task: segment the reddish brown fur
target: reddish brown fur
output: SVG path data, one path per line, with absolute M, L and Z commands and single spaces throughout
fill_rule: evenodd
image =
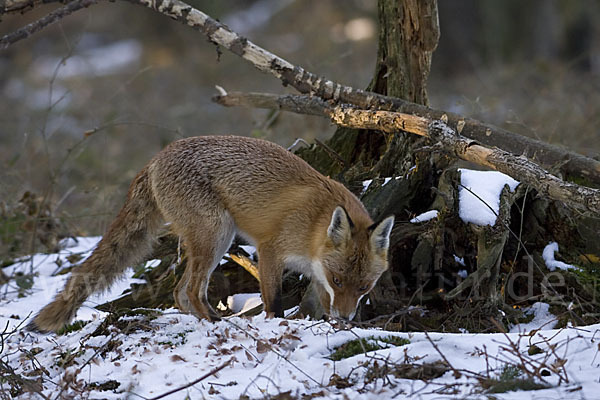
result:
M 187 268 L 175 291 L 176 302 L 181 309 L 205 318 L 218 317 L 206 301 L 206 287 L 211 273 L 237 233 L 253 242 L 258 248 L 261 290 L 267 312 L 280 315 L 281 276 L 286 263 L 310 272 L 322 264 L 326 281 L 331 284 L 334 275 L 343 275 L 345 280 L 340 291 L 336 286 L 335 299 L 336 313 L 346 317 L 355 312 L 357 297 L 354 292 L 358 285 L 368 281 L 369 290 L 379 276 L 387 267 L 386 248 L 375 244 L 375 233 L 370 234 L 371 219 L 359 200 L 342 185 L 320 174 L 302 160 L 279 146 L 266 141 L 233 136 L 185 138 L 173 143 L 155 156 L 132 183 L 124 207 L 90 258 L 75 271 L 63 291 L 34 318 L 32 327 L 45 331 L 56 330 L 69 321 L 83 301 L 94 292 L 104 290 L 130 265 L 141 260 L 150 249 L 152 235 L 164 220 L 170 222 L 172 229 L 185 240 L 189 260 Z M 340 206 L 344 208 L 354 227 L 344 223 L 339 235 L 345 239 L 336 244 L 327 234 L 334 212 Z M 386 220 L 389 224 L 375 229 L 378 238 L 388 235 L 392 220 Z M 351 296 L 345 288 L 352 288 Z

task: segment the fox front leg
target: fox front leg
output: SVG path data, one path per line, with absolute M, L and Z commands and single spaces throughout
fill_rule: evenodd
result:
M 258 247 L 258 255 L 259 259 L 258 266 L 261 293 L 267 317 L 283 317 L 282 296 L 282 278 L 284 266 L 283 260 L 278 256 L 269 244 Z

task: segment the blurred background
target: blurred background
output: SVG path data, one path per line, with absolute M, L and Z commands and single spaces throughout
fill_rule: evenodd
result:
M 166 144 L 181 137 L 205 134 L 233 134 L 260 137 L 288 146 L 298 137 L 327 139 L 335 129 L 327 120 L 318 117 L 236 108 L 224 108 L 211 102 L 217 84 L 229 91 L 291 92 L 273 77 L 261 73 L 236 56 L 216 48 L 199 33 L 150 10 L 123 2 L 105 2 L 81 11 L 0 53 L 0 214 L 4 216 L 0 237 L 6 240 L 23 221 L 17 212 L 58 215 L 70 234 L 102 234 L 122 204 L 129 182 L 151 157 Z M 428 90 L 431 106 L 479 119 L 519 133 L 564 146 L 597 159 L 600 148 L 600 0 L 503 0 L 456 0 L 438 2 L 442 38 L 434 55 Z M 231 0 L 194 0 L 192 4 L 263 47 L 308 70 L 359 89 L 368 86 L 375 64 L 377 29 L 376 0 L 318 1 L 278 0 L 235 1 Z M 54 6 L 45 6 L 23 16 L 5 16 L 0 23 L 1 36 L 53 10 Z

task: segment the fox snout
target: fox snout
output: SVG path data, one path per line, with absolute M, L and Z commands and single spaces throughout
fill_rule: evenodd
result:
M 352 296 L 338 296 L 338 301 L 334 301 L 330 308 L 329 315 L 334 318 L 339 318 L 347 320 L 351 320 L 355 317 L 358 305 L 360 301 L 363 296 L 356 298 Z

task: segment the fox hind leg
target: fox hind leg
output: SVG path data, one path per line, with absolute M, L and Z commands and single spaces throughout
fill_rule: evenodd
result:
M 192 268 L 188 268 L 187 264 L 183 274 L 177 283 L 173 293 L 174 298 L 177 308 L 181 311 L 187 313 L 191 313 L 192 311 L 190 302 L 186 292 L 187 287 L 189 283 L 190 277 L 190 271 L 192 271 Z
M 202 318 L 206 318 L 210 320 L 218 320 L 219 316 L 208 303 L 207 292 L 210 276 L 219 263 L 225 253 L 229 248 L 235 235 L 235 224 L 228 212 L 224 211 L 210 215 L 195 216 L 196 221 L 188 224 L 182 234 L 185 243 L 188 260 L 185 271 L 174 292 L 174 297 L 179 308 L 185 312 L 191 312 Z

